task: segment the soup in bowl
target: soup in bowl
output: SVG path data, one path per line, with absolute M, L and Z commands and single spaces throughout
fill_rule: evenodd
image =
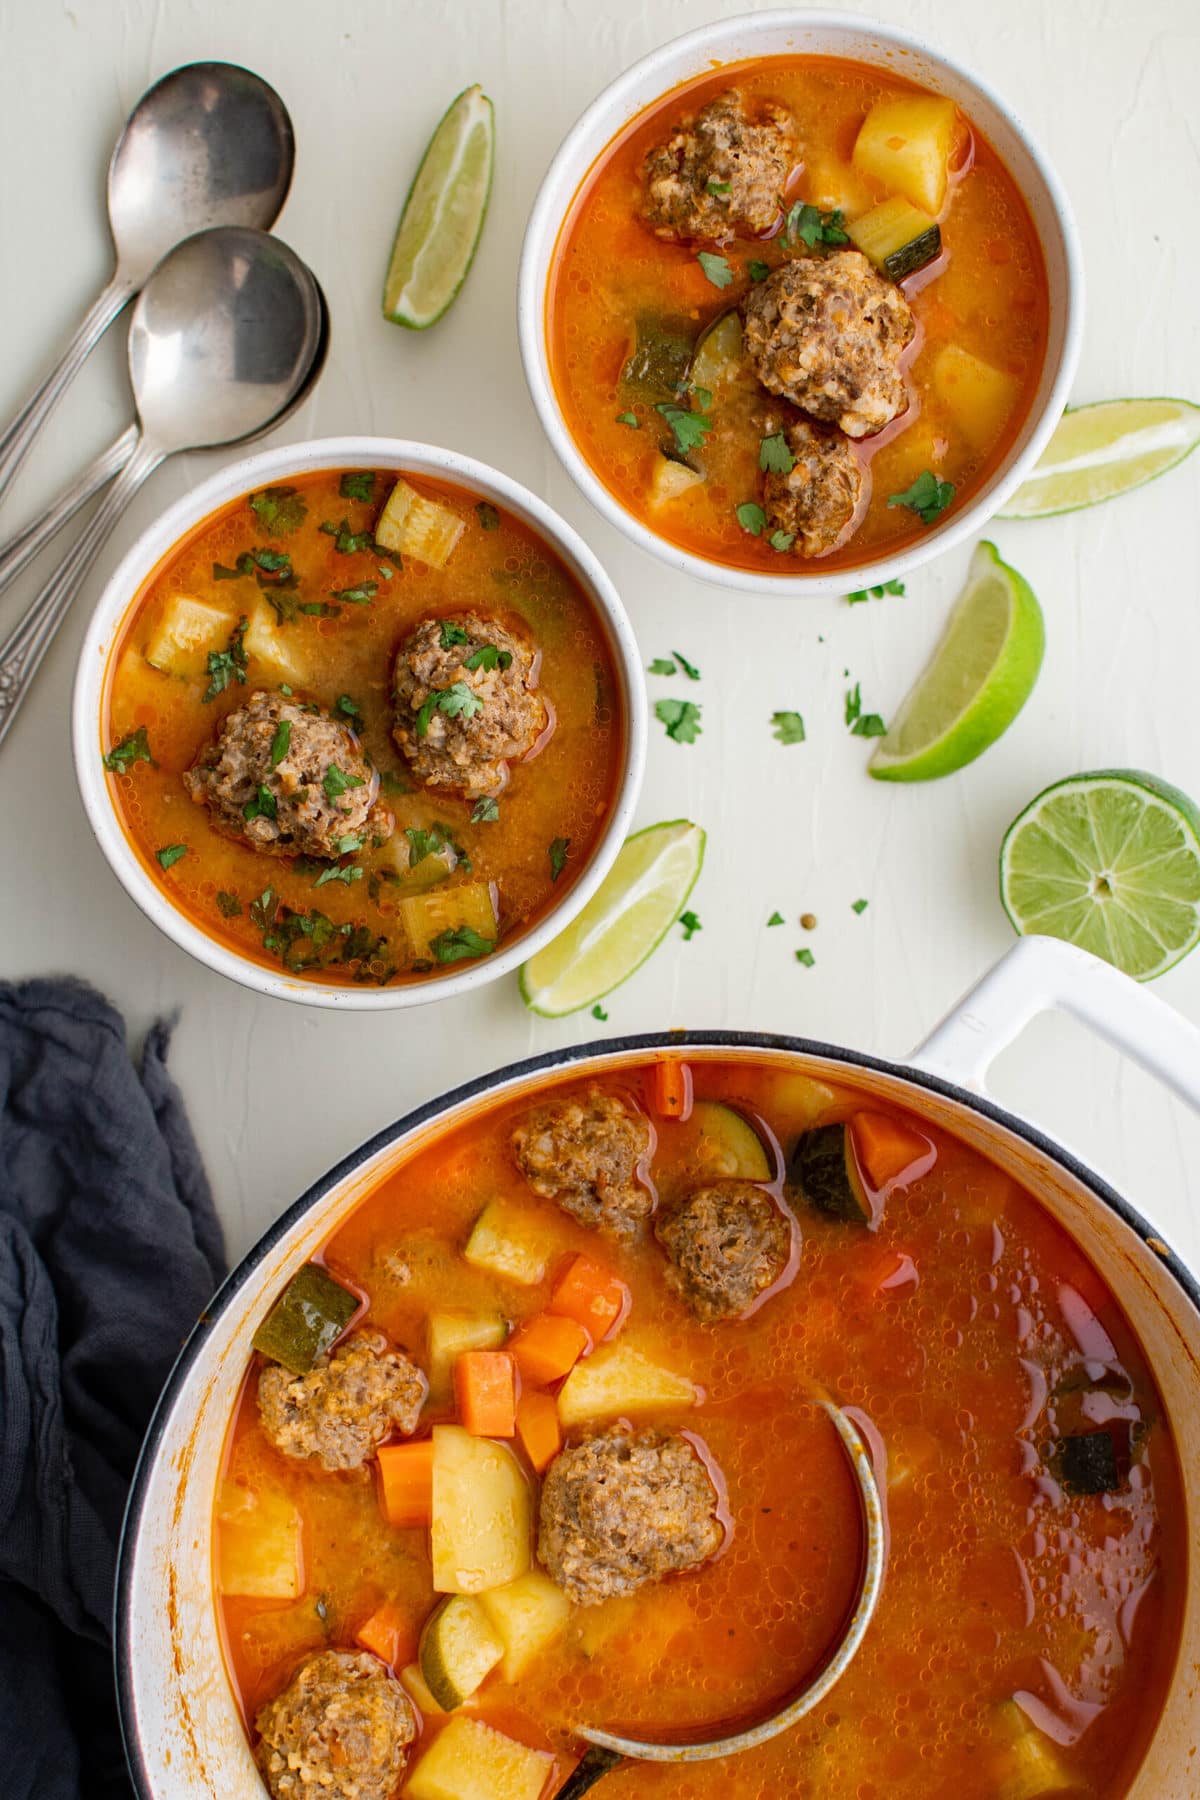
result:
M 195 955 L 252 986 L 319 1004 L 388 1006 L 428 998 L 498 975 L 574 916 L 619 849 L 637 793 L 644 736 L 642 687 L 631 633 L 613 587 L 581 541 L 531 494 L 465 458 L 387 440 L 337 440 L 267 453 L 214 478 L 153 528 L 114 574 L 83 649 L 75 706 L 77 766 L 90 819 L 120 878 L 155 920 Z
M 531 219 L 522 267 L 521 340 L 533 396 L 558 451 L 590 497 L 634 538 L 681 568 L 738 586 L 775 591 L 781 582 L 826 590 L 885 580 L 983 522 L 1037 456 L 1062 408 L 1077 349 L 1079 292 L 1073 229 L 1054 180 L 1009 115 L 971 78 L 892 31 L 772 12 L 707 28 L 664 48 L 621 77 L 584 116 L 556 157 Z

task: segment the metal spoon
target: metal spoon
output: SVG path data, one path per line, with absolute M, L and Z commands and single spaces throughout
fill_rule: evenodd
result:
M 627 1760 L 688 1763 L 731 1755 L 758 1746 L 791 1727 L 822 1701 L 845 1672 L 864 1639 L 881 1592 L 886 1558 L 886 1528 L 884 1511 L 869 1452 L 855 1423 L 831 1400 L 822 1400 L 846 1453 L 858 1487 L 864 1540 L 863 1567 L 854 1607 L 833 1652 L 803 1688 L 788 1697 L 773 1714 L 732 1735 L 695 1741 L 658 1742 L 629 1738 L 587 1726 L 576 1727 L 576 1734 L 590 1746 L 558 1795 L 556 1800 L 577 1800 L 608 1772 Z
M 290 185 L 294 162 L 294 140 L 290 116 L 276 92 L 257 75 L 236 65 L 215 62 L 186 65 L 168 74 L 145 93 L 131 114 L 112 154 L 107 183 L 109 221 L 117 257 L 112 279 L 89 310 L 56 367 L 43 380 L 0 437 L 0 498 L 4 494 L 49 414 L 101 336 L 172 246 L 198 232 L 221 224 L 266 229 L 277 219 Z
M 154 272 L 134 306 L 129 335 L 129 367 L 141 431 L 132 455 L 66 559 L 0 647 L 0 740 L 2 744 L 46 651 L 97 554 L 137 490 L 163 459 L 179 451 L 221 447 L 256 436 L 277 421 L 304 387 L 323 350 L 323 305 L 315 277 L 285 244 L 263 232 L 225 227 L 199 234 L 173 249 Z

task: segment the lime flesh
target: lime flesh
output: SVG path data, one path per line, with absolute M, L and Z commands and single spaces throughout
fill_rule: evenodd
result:
M 627 839 L 601 886 L 567 929 L 529 960 L 520 971 L 520 991 L 527 1007 L 543 1016 L 558 1017 L 592 1005 L 625 980 L 650 956 L 682 911 L 703 864 L 705 832 L 685 819 L 650 826 Z
M 902 704 L 889 729 L 879 741 L 868 768 L 871 776 L 881 780 L 919 781 L 950 775 L 976 758 L 1002 735 L 1023 707 L 1036 682 L 1044 650 L 1044 626 L 1040 607 L 1027 581 L 1001 560 L 994 545 L 984 540 L 974 553 L 967 581 L 930 662 Z
M 383 311 L 387 319 L 413 330 L 425 329 L 442 317 L 457 295 L 469 271 L 480 238 L 490 195 L 494 156 L 494 117 L 492 104 L 477 85 L 463 91 L 451 105 L 433 134 L 404 205 L 384 286 Z
M 1132 770 L 1113 770 L 1075 776 L 1046 789 L 1016 819 L 1003 840 L 1000 862 L 1001 900 L 1018 933 L 1057 936 L 1088 950 L 1140 981 L 1150 980 L 1176 964 L 1200 940 L 1200 810 L 1185 794 L 1150 774 Z
M 1035 469 L 1001 511 L 1000 518 L 1037 518 L 1083 508 L 1131 491 L 1182 461 L 1200 441 L 1200 406 L 1175 398 L 1112 400 L 1066 411 Z

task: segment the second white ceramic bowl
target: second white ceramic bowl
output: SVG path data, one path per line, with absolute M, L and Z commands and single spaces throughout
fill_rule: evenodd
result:
M 780 9 L 715 22 L 675 39 L 634 64 L 594 101 L 560 145 L 536 199 L 524 239 L 518 290 L 518 332 L 527 381 L 544 428 L 566 469 L 599 512 L 634 542 L 675 569 L 723 587 L 770 595 L 842 593 L 897 577 L 977 533 L 1023 480 L 1044 449 L 1067 401 L 1079 353 L 1082 325 L 1082 261 L 1073 219 L 1058 178 L 1022 124 L 986 83 L 922 41 L 892 26 L 836 13 Z M 1050 299 L 1048 337 L 1041 381 L 1020 434 L 985 486 L 918 541 L 893 555 L 823 573 L 819 563 L 786 575 L 763 575 L 696 556 L 656 535 L 611 493 L 582 454 L 564 420 L 551 379 L 547 339 L 547 288 L 556 245 L 576 194 L 596 160 L 630 120 L 677 87 L 724 64 L 786 54 L 836 56 L 882 67 L 955 100 L 998 152 L 1026 200 L 1044 252 Z

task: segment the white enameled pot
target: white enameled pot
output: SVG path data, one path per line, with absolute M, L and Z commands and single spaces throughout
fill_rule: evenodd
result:
M 771 595 L 843 593 L 908 574 L 914 567 L 976 535 L 1022 481 L 1044 450 L 1069 397 L 1082 335 L 1083 283 L 1081 251 L 1067 198 L 1050 164 L 1011 109 L 981 78 L 902 29 L 850 15 L 788 8 L 767 10 L 705 25 L 656 49 L 627 70 L 599 95 L 562 141 L 536 198 L 526 230 L 519 274 L 518 333 L 527 382 L 545 431 L 565 468 L 597 510 L 631 540 L 677 570 L 726 588 Z M 632 119 L 681 84 L 724 65 L 786 54 L 844 57 L 886 69 L 955 100 L 995 147 L 1026 200 L 1044 254 L 1050 299 L 1048 336 L 1041 380 L 1021 432 L 986 484 L 967 503 L 952 509 L 917 542 L 893 555 L 822 573 L 820 562 L 785 575 L 766 575 L 727 566 L 681 549 L 655 534 L 608 490 L 577 445 L 560 408 L 550 373 L 547 309 L 549 275 L 561 229 L 582 182 L 605 149 Z
M 536 495 L 496 469 L 455 452 L 410 440 L 353 436 L 282 445 L 230 464 L 171 506 L 143 532 L 115 570 L 96 605 L 80 654 L 73 695 L 72 722 L 75 771 L 88 820 L 104 855 L 127 893 L 169 938 L 205 965 L 256 991 L 313 1006 L 345 1010 L 386 1011 L 453 997 L 499 979 L 562 931 L 600 885 L 629 831 L 643 776 L 647 735 L 645 685 L 634 633 L 613 582 L 580 536 Z M 420 982 L 381 988 L 308 981 L 243 957 L 206 933 L 175 907 L 140 862 L 115 812 L 102 761 L 102 730 L 109 665 L 131 607 L 148 577 L 179 543 L 218 508 L 265 485 L 319 470 L 363 468 L 395 471 L 443 479 L 501 507 L 537 532 L 561 559 L 590 600 L 605 635 L 613 661 L 625 725 L 622 759 L 611 813 L 586 867 L 557 904 L 533 927 L 490 956 Z
M 668 1032 L 558 1050 L 484 1076 L 421 1108 L 383 1132 L 320 1181 L 274 1225 L 228 1279 L 186 1345 L 162 1395 L 133 1485 L 120 1558 L 116 1614 L 117 1676 L 124 1732 L 139 1800 L 261 1800 L 263 1792 L 221 1658 L 211 1571 L 213 1505 L 225 1438 L 255 1326 L 276 1292 L 390 1170 L 435 1136 L 502 1098 L 535 1093 L 549 1076 L 618 1070 L 667 1049 L 695 1064 L 730 1058 L 797 1069 L 819 1079 L 868 1085 L 872 1094 L 910 1110 L 974 1146 L 1035 1194 L 1089 1256 L 1117 1297 L 1137 1332 L 1158 1385 L 1185 1476 L 1188 1542 L 1200 1540 L 1200 1283 L 1147 1221 L 1073 1155 L 983 1096 L 981 1083 L 991 1061 L 1038 1011 L 1056 1007 L 1070 1012 L 1159 1075 L 1200 1111 L 1200 1033 L 1147 991 L 1085 953 L 1049 939 L 1023 939 L 905 1063 L 894 1064 L 830 1046 L 748 1032 Z M 1189 1571 L 1179 1653 L 1158 1727 L 1130 1800 L 1195 1800 L 1195 1746 L 1200 1693 L 1200 1566 Z

